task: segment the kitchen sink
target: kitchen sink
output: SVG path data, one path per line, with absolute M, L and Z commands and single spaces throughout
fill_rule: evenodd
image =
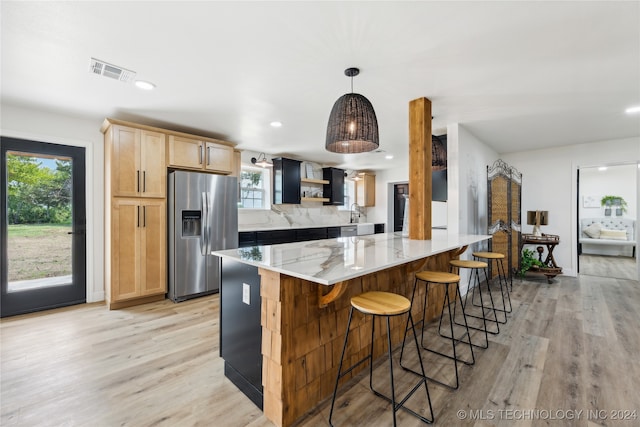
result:
M 355 224 L 357 228 L 357 236 L 374 234 L 375 230 L 374 223 L 359 223 Z

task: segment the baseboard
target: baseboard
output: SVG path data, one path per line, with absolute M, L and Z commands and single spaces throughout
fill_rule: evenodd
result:
M 224 369 L 224 373 L 227 378 L 260 409 L 263 410 L 263 393 L 261 389 L 259 390 L 240 373 L 227 362 L 225 360 Z

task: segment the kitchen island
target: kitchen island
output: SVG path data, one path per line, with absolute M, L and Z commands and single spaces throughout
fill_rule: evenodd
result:
M 396 233 L 390 233 L 264 246 L 257 246 L 213 252 L 223 259 L 223 294 L 224 290 L 224 263 L 225 259 L 256 267 L 260 277 L 260 316 L 261 334 L 263 405 L 265 416 L 278 426 L 289 426 L 332 393 L 343 343 L 351 297 L 363 292 L 378 290 L 398 293 L 410 297 L 415 272 L 424 269 L 447 271 L 449 260 L 457 258 L 469 245 L 489 239 L 487 235 L 456 235 L 434 229 L 432 240 L 411 240 Z M 370 342 L 370 318 L 356 317 L 352 325 L 358 339 L 348 346 L 346 357 L 356 361 L 367 353 Z M 404 317 L 391 318 L 392 342 L 394 346 L 400 344 L 404 336 Z M 427 319 L 432 318 L 439 314 L 444 289 L 440 294 L 434 293 L 427 308 Z M 422 297 L 416 298 L 412 311 L 416 319 L 422 319 Z M 378 339 L 374 349 L 375 355 L 382 355 L 386 340 Z M 346 381 L 361 369 L 356 369 L 341 381 Z M 225 332 L 225 322 L 221 320 L 221 334 Z

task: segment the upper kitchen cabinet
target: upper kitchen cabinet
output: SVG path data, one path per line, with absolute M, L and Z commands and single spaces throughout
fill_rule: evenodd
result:
M 330 200 L 322 204 L 326 205 L 331 205 L 340 206 L 344 205 L 344 176 L 345 170 L 331 167 L 328 167 L 323 169 L 323 178 L 330 183 L 323 186 L 323 196 Z
M 370 207 L 375 206 L 375 175 L 368 173 L 359 173 L 359 179 L 356 183 L 356 202 L 359 206 L 366 207 Z
M 164 198 L 166 193 L 165 134 L 158 132 L 123 126 L 109 124 L 105 132 L 107 174 L 110 178 L 111 195 L 119 197 L 135 197 Z
M 272 159 L 273 165 L 273 204 L 301 204 L 301 161 L 281 157 Z
M 235 157 L 233 148 L 230 146 L 210 141 L 185 137 L 177 135 L 169 135 L 169 166 L 179 168 L 188 169 L 203 170 L 225 174 L 232 174 L 235 170 Z

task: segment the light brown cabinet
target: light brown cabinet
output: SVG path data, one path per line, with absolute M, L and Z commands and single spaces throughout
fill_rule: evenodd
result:
M 166 293 L 166 223 L 166 201 L 158 199 L 152 199 L 114 198 L 112 205 L 111 234 L 111 285 L 110 300 L 111 304 L 132 299 Z
M 109 158 L 118 160 L 110 162 L 112 195 L 120 197 L 143 197 L 158 198 L 165 197 L 166 191 L 166 181 L 167 173 L 165 161 L 165 135 L 161 133 L 121 126 L 110 126 L 107 136 L 110 140 L 111 151 Z
M 114 309 L 162 299 L 167 291 L 166 252 L 166 193 L 167 183 L 166 148 L 166 133 L 153 128 L 106 119 L 101 130 L 104 134 L 105 156 L 105 295 L 109 308 Z
M 105 119 L 101 130 L 104 134 L 105 159 L 105 295 L 109 308 L 115 309 L 163 299 L 167 291 L 167 233 L 166 222 L 167 168 L 208 171 L 223 174 L 239 174 L 240 153 L 222 141 L 113 119 Z
M 211 171 L 226 174 L 232 174 L 235 170 L 235 159 L 233 147 L 213 142 L 173 135 L 169 135 L 169 166 L 172 167 Z
M 356 182 L 356 202 L 359 206 L 366 207 L 370 207 L 375 206 L 375 175 L 368 173 L 360 173 L 359 176 L 361 179 Z

